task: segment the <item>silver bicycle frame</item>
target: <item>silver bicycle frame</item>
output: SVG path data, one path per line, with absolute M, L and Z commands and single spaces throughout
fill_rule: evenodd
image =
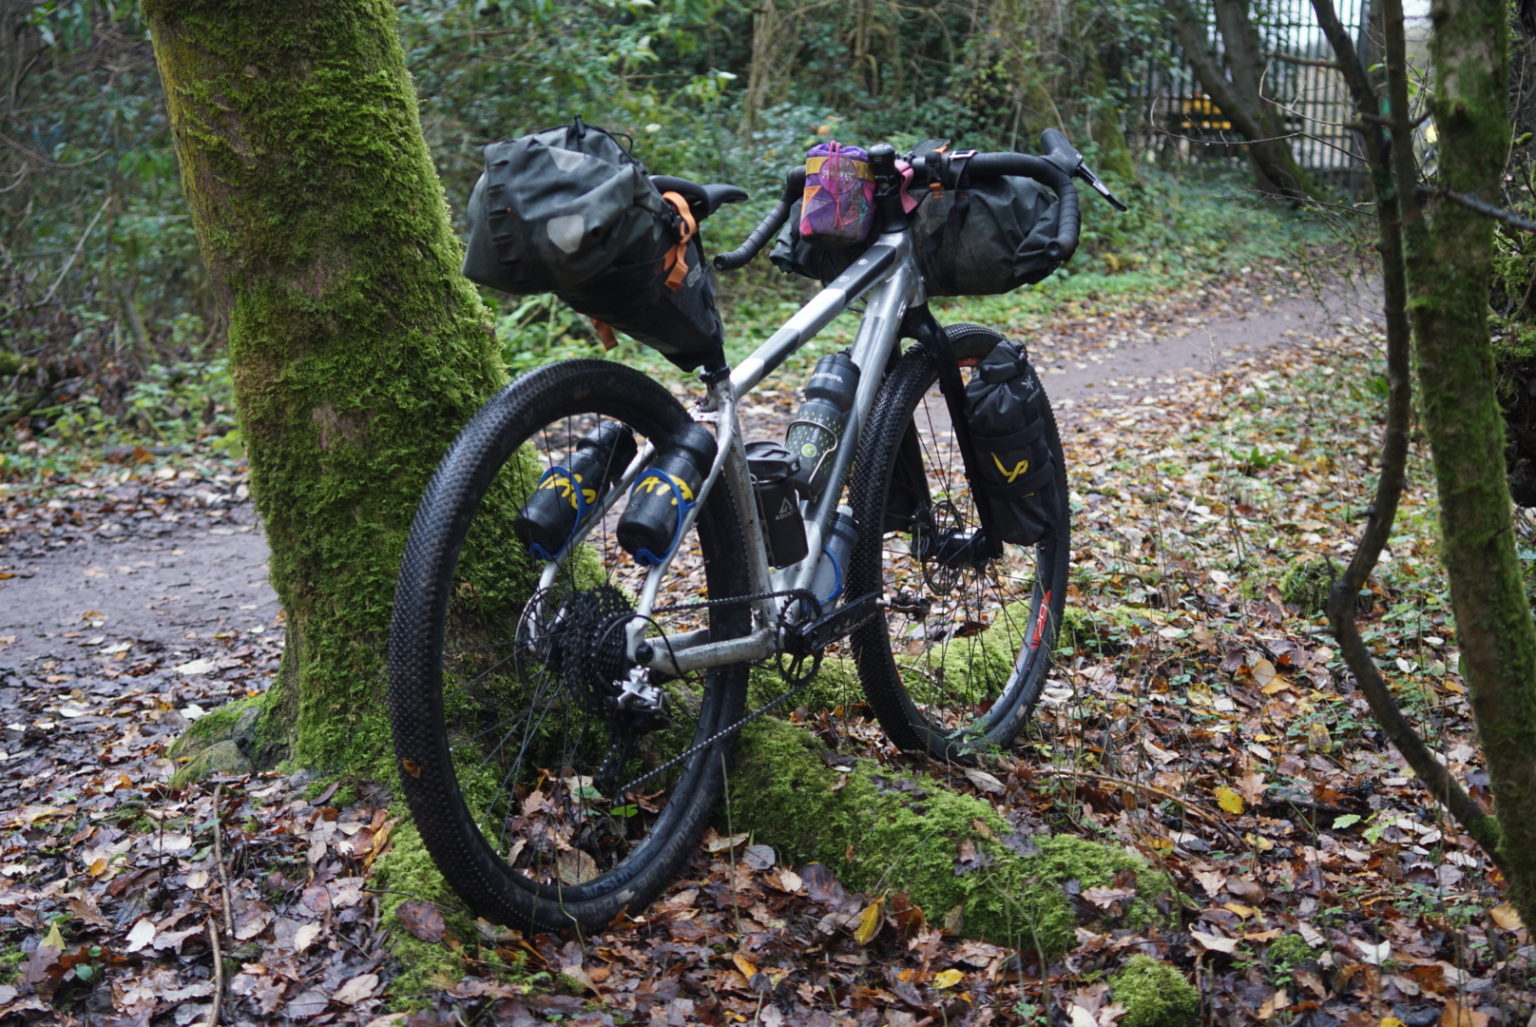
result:
M 842 275 L 832 281 L 724 378 L 711 385 L 704 401 L 692 412 L 696 420 L 716 423 L 718 453 L 682 528 L 686 532 L 701 509 L 703 497 L 724 480 L 742 520 L 748 564 L 747 594 L 752 596 L 752 629 L 743 637 L 710 642 L 707 629 L 650 639 L 650 659 L 636 661 L 656 672 L 674 675 L 737 662 L 761 660 L 780 650 L 779 619 L 787 598 L 770 596 L 768 592 L 810 588 L 853 458 L 853 451 L 867 420 L 897 342 L 905 310 L 925 299 L 921 277 L 913 258 L 909 231 L 883 233 Z M 799 562 L 774 572 L 768 566 L 765 533 L 757 513 L 737 410 L 737 401 L 861 297 L 867 302 L 850 354 L 861 373 L 853 404 L 834 452 L 829 480 L 806 520 L 808 554 Z M 629 629 L 629 654 L 636 659 L 657 593 L 670 565 L 670 557 L 650 570 Z M 638 470 L 639 457 L 625 480 Z

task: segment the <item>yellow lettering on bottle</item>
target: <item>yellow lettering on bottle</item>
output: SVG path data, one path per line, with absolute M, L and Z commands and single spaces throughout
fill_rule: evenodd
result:
M 1007 483 L 1011 484 L 1021 475 L 1027 472 L 1030 463 L 1027 459 L 1019 461 L 1011 471 L 1005 467 L 996 452 L 991 452 L 991 456 L 997 469 L 1006 479 Z
M 573 508 L 580 509 L 575 491 L 575 486 L 581 484 L 583 480 L 580 475 L 571 476 L 563 475 L 550 475 L 538 487 L 544 489 L 558 490 L 560 498 L 567 500 Z M 588 506 L 595 504 L 597 497 L 597 492 L 595 488 L 583 488 L 581 498 L 584 504 Z
M 677 495 L 680 494 L 685 501 L 692 501 L 694 496 L 687 482 L 674 476 L 666 475 L 664 480 L 663 476 L 664 472 L 653 472 L 640 481 L 636 487 L 638 491 L 643 491 L 648 494 L 667 487 L 667 480 L 676 486 L 677 492 L 672 498 L 672 505 L 677 505 Z

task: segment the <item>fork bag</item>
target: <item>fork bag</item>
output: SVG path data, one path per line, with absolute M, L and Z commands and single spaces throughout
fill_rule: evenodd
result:
M 1046 434 L 1048 410 L 1044 391 L 1022 345 L 1003 340 L 979 364 L 965 390 L 966 421 L 978 460 L 978 502 L 987 505 L 990 525 L 1003 542 L 1029 545 L 1048 539 L 1054 527 L 1053 514 L 1057 506 L 1056 469 Z
M 574 309 L 594 319 L 605 345 L 612 346 L 614 328 L 655 349 L 683 370 L 722 361 L 722 326 L 716 306 L 713 276 L 704 259 L 693 217 L 682 197 L 659 191 L 636 159 L 612 134 L 576 119 L 573 123 L 485 147 L 485 170 L 473 189 L 469 204 L 470 231 L 463 273 L 475 282 L 512 294 L 552 292 Z

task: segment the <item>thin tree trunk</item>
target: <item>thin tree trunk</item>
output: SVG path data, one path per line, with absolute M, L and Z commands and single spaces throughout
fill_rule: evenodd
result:
M 287 742 L 300 765 L 388 776 L 389 743 L 382 702 L 383 656 L 396 563 L 415 503 L 448 440 L 504 375 L 491 340 L 488 315 L 459 269 L 460 252 L 420 129 L 389 0 L 281 0 L 246 6 L 209 0 L 145 0 L 185 187 L 206 264 L 231 315 L 229 344 L 238 412 L 249 456 L 252 491 L 272 548 L 270 575 L 285 610 L 288 638 L 282 672 L 270 695 L 262 735 L 268 742 Z
M 1406 225 L 1409 283 L 1425 428 L 1431 444 L 1440 504 L 1443 548 L 1461 655 L 1461 663 L 1490 775 L 1503 838 L 1500 850 L 1514 901 L 1527 923 L 1536 923 L 1536 720 L 1536 632 L 1515 549 L 1510 497 L 1504 471 L 1504 430 L 1497 402 L 1488 319 L 1493 222 L 1482 214 L 1445 199 L 1429 199 L 1423 217 Z M 1439 183 L 1447 189 L 1496 202 L 1510 137 L 1506 112 L 1507 6 L 1500 0 L 1444 0 L 1435 7 L 1431 53 L 1435 74 L 1432 104 L 1440 139 Z M 1416 188 L 1399 169 L 1398 190 Z M 1394 111 L 1407 100 L 1405 92 L 1391 97 Z
M 1327 608 L 1330 624 L 1343 656 L 1379 724 L 1430 793 L 1448 809 L 1465 831 L 1477 839 L 1494 861 L 1500 860 L 1498 822 L 1473 799 L 1432 752 L 1402 711 L 1356 624 L 1356 599 L 1389 539 L 1405 477 L 1411 409 L 1410 368 L 1410 336 L 1403 238 L 1404 209 L 1417 218 L 1420 211 L 1415 193 L 1399 196 L 1394 177 L 1392 140 L 1380 126 L 1363 120 L 1362 133 L 1376 199 L 1387 343 L 1388 404 L 1377 488 L 1357 550 L 1332 589 Z M 1331 44 L 1358 111 L 1372 116 L 1382 108 L 1366 68 L 1339 20 L 1330 0 L 1312 0 L 1319 24 Z M 1395 39 L 1403 38 L 1399 21 Z

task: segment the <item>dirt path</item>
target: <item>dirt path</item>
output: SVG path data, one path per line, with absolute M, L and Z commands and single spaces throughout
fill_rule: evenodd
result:
M 0 536 L 0 593 L 0 713 L 14 704 L 5 697 L 17 686 L 68 688 L 107 669 L 142 678 L 145 686 L 189 684 L 235 650 L 254 647 L 274 655 L 281 632 L 277 600 L 266 579 L 266 546 L 238 483 L 169 480 L 159 489 L 129 489 L 123 494 L 54 501 L 56 516 L 35 519 Z M 1325 334 L 1331 324 L 1366 313 L 1376 301 L 1371 289 L 1338 284 L 1329 290 L 1282 295 L 1240 290 L 1226 293 L 1219 306 L 1177 305 L 1132 324 L 1086 311 L 1072 324 L 1039 333 L 1029 345 L 1067 433 L 1085 409 L 1158 401 L 1192 378 L 1307 336 Z M 196 694 L 205 696 L 207 681 L 199 681 Z

